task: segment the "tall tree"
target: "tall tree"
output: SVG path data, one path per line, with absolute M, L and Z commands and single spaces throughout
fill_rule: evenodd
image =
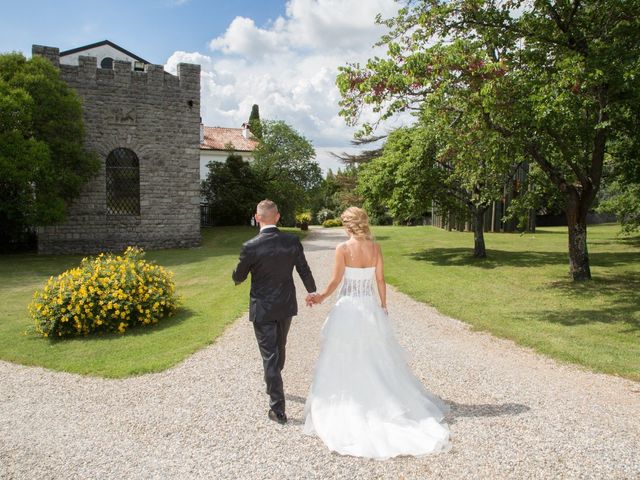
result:
M 314 190 L 320 186 L 322 181 L 321 169 L 315 160 L 315 150 L 310 142 L 293 128 L 282 121 L 261 121 L 262 138 L 254 154 L 253 170 L 258 179 L 263 182 L 266 196 L 276 202 L 279 207 L 283 224 L 289 225 L 295 225 L 295 213 L 310 208 Z
M 259 107 L 257 104 L 253 104 L 248 123 L 251 132 L 257 139 L 262 139 L 262 128 L 259 111 Z
M 363 67 L 352 65 L 343 68 L 337 80 L 343 96 L 343 115 L 355 123 L 363 106 L 373 105 L 383 119 L 405 110 L 419 107 L 423 101 L 441 99 L 445 105 L 455 98 L 476 99 L 468 104 L 457 103 L 461 116 L 481 117 L 487 126 L 517 147 L 528 160 L 535 162 L 565 199 L 569 242 L 569 270 L 574 281 L 591 278 L 587 244 L 586 216 L 600 187 L 605 156 L 608 147 L 621 130 L 628 131 L 640 108 L 637 95 L 640 88 L 640 0 L 507 0 L 407 0 L 394 18 L 379 21 L 390 29 L 379 43 L 388 47 L 388 58 L 373 58 Z M 630 134 L 636 145 L 640 132 L 637 128 Z M 476 82 L 462 81 L 472 72 Z M 370 133 L 372 125 L 364 125 L 364 133 Z
M 474 235 L 473 255 L 478 258 L 487 257 L 484 234 L 484 217 L 488 207 L 502 196 L 505 184 L 511 177 L 515 167 L 509 160 L 509 155 L 501 155 L 505 162 L 484 161 L 495 153 L 490 150 L 491 143 L 489 138 L 476 138 L 471 149 L 467 151 L 448 137 L 455 135 L 455 130 L 447 133 L 446 115 L 427 125 L 419 125 L 409 128 L 400 128 L 389 135 L 381 156 L 361 167 L 358 183 L 358 191 L 364 196 L 367 209 L 374 209 L 379 205 L 385 205 L 396 219 L 403 220 L 421 217 L 431 210 L 432 204 L 436 203 L 438 211 L 444 215 L 471 218 Z
M 76 197 L 87 180 L 96 173 L 99 167 L 99 161 L 95 155 L 86 151 L 83 146 L 84 131 L 80 98 L 59 76 L 59 71 L 47 60 L 37 56 L 27 61 L 22 54 L 12 53 L 0 55 L 0 245 L 5 248 L 19 240 L 25 229 L 38 225 L 54 224 L 64 220 L 67 204 Z

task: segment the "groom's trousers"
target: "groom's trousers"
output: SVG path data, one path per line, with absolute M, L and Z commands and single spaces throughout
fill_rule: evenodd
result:
M 275 321 L 257 322 L 253 323 L 255 334 L 263 361 L 264 376 L 268 393 L 270 397 L 270 408 L 277 413 L 285 413 L 285 399 L 281 372 L 284 366 L 286 354 L 286 344 L 288 332 L 292 321 L 292 317 L 288 317 Z

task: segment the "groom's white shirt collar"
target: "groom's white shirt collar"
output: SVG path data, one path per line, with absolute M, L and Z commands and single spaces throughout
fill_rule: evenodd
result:
M 277 228 L 276 225 L 275 225 L 269 224 L 271 225 L 267 225 L 261 226 L 260 231 L 261 233 L 264 229 L 273 228 Z

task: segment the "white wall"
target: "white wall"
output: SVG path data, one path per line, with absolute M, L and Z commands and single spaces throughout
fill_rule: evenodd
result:
M 209 162 L 214 161 L 224 162 L 229 155 L 228 151 L 210 150 L 200 150 L 200 179 L 205 181 L 208 174 L 208 168 L 207 166 Z M 253 158 L 251 154 L 247 152 L 236 152 L 242 156 L 243 160 L 251 162 Z
M 131 62 L 133 67 L 135 59 L 108 45 L 102 45 L 102 46 L 91 48 L 65 56 L 60 57 L 60 63 L 68 65 L 78 65 L 78 58 L 80 55 L 85 56 L 97 57 L 97 66 L 100 67 L 102 60 L 106 57 L 110 57 L 114 60 L 122 60 Z

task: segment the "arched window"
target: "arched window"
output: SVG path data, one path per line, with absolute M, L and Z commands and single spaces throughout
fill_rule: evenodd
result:
M 140 185 L 139 162 L 137 155 L 131 150 L 126 148 L 116 148 L 109 153 L 106 160 L 106 192 L 107 214 L 115 216 L 131 216 L 140 214 Z
M 113 58 L 109 57 L 104 57 L 106 58 L 103 58 L 100 64 L 100 67 L 104 69 L 112 69 L 113 67 Z

